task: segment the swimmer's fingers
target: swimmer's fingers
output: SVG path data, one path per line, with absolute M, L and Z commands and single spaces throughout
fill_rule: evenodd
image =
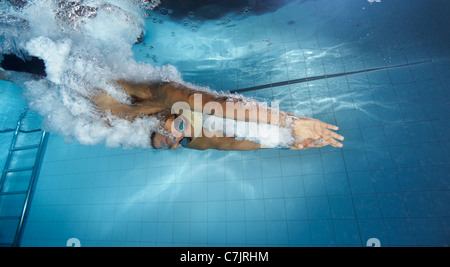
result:
M 300 143 L 296 143 L 288 148 L 292 149 L 290 150 L 299 150 L 304 149 L 303 145 L 299 144 Z
M 309 148 L 315 148 L 323 146 L 327 145 L 326 144 L 325 142 L 323 145 L 319 145 L 311 143 L 309 144 L 308 144 L 304 147 Z
M 313 145 L 312 143 L 312 139 L 310 138 L 307 139 L 302 142 L 299 142 L 295 143 L 291 149 L 305 149 L 313 147 L 315 147 L 314 143 Z
M 331 138 L 327 139 L 324 138 L 322 143 L 318 144 L 312 143 L 304 143 L 306 144 L 299 143 L 295 143 L 293 146 L 289 147 L 293 150 L 302 150 L 310 148 L 316 148 L 323 147 L 329 145 L 331 145 L 335 147 L 343 147 L 343 145 L 339 142 Z
M 302 150 L 312 147 L 310 143 L 295 143 L 294 145 L 290 146 L 290 149 L 295 150 Z
M 326 139 L 326 142 L 330 145 L 334 147 L 337 147 L 342 148 L 343 146 L 343 144 L 332 138 L 328 138 L 330 139 Z
M 326 136 L 328 136 L 338 140 L 343 141 L 344 139 L 344 137 L 336 133 L 329 130 L 323 130 L 322 134 L 323 133 Z
M 336 126 L 331 124 L 326 123 L 316 119 L 309 119 L 309 120 L 314 122 L 315 128 L 328 129 L 329 129 L 337 131 L 340 128 Z M 307 118 L 306 120 L 308 120 Z
M 324 129 L 328 129 L 335 130 L 335 131 L 339 130 L 339 127 L 329 124 L 322 122 L 320 122 L 320 126 Z
M 321 128 L 320 131 L 321 138 L 326 142 L 326 145 L 331 145 L 335 147 L 340 147 L 344 146 L 339 142 L 337 140 L 343 141 L 344 139 L 344 137 L 334 132 L 327 129 Z

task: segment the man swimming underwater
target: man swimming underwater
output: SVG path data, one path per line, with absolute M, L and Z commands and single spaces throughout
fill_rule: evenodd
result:
M 202 150 L 208 149 L 227 150 L 253 150 L 271 147 L 247 140 L 241 140 L 229 135 L 225 136 L 221 133 L 212 131 L 204 126 L 204 116 L 211 116 L 236 121 L 240 121 L 271 125 L 290 130 L 292 139 L 288 145 L 290 149 L 304 149 L 329 145 L 336 147 L 344 146 L 338 141 L 343 141 L 344 137 L 330 130 L 338 130 L 338 127 L 313 119 L 299 117 L 289 113 L 270 108 L 254 101 L 246 102 L 236 96 L 226 96 L 216 93 L 195 90 L 174 82 L 160 82 L 138 83 L 122 80 L 112 82 L 122 88 L 131 100 L 131 104 L 121 103 L 101 89 L 96 89 L 96 94 L 89 99 L 101 113 L 109 112 L 113 115 L 130 121 L 146 116 L 157 116 L 162 122 L 161 129 L 150 134 L 152 147 L 156 149 L 175 149 L 181 146 L 186 148 Z M 8 73 L 0 69 L 0 79 L 9 80 Z
M 203 126 L 204 116 L 213 116 L 230 120 L 261 123 L 274 125 L 283 128 L 291 129 L 293 140 L 289 147 L 293 149 L 303 149 L 331 145 L 338 148 L 344 146 L 338 141 L 343 141 L 344 137 L 330 130 L 338 130 L 338 127 L 311 118 L 301 118 L 289 113 L 273 109 L 255 102 L 245 103 L 241 98 L 225 96 L 213 93 L 195 90 L 174 82 L 137 83 L 122 80 L 114 82 L 119 86 L 131 97 L 131 105 L 120 103 L 111 96 L 99 90 L 99 93 L 92 98 L 92 102 L 102 111 L 110 110 L 111 114 L 131 121 L 138 117 L 147 116 L 157 116 L 162 117 L 164 133 L 156 132 L 151 134 L 152 146 L 157 149 L 165 148 L 175 149 L 181 146 L 188 148 L 203 150 L 207 149 L 228 150 L 255 150 L 269 147 L 247 140 L 238 140 L 232 136 L 223 136 L 223 133 L 214 132 Z

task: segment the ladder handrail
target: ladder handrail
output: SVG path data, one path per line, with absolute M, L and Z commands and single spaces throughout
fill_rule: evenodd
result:
M 41 163 L 41 159 L 43 155 L 44 148 L 48 135 L 44 130 L 41 137 L 39 146 L 31 176 L 27 190 L 27 192 L 19 222 L 13 243 L 14 248 L 15 247 L 19 246 L 23 234 L 24 224 L 25 218 L 27 217 L 29 210 L 29 203 L 31 199 L 34 187 L 35 187 L 37 175 L 39 171 Z
M 0 179 L 0 191 L 2 193 L 7 174 L 13 172 L 28 170 L 32 171 L 27 189 L 26 191 L 6 192 L 1 195 L 25 194 L 25 197 L 20 215 L 21 216 L 13 216 L 18 222 L 13 242 L 9 245 L 15 246 L 19 246 L 22 238 L 25 222 L 29 212 L 30 203 L 34 192 L 34 188 L 36 184 L 37 178 L 41 164 L 43 154 L 48 136 L 48 134 L 40 129 L 28 130 L 30 131 L 21 130 L 23 120 L 26 116 L 28 109 L 26 106 L 18 121 L 15 129 L 8 129 L 0 131 L 0 134 L 8 132 L 14 132 L 5 163 Z M 10 169 L 10 165 L 14 152 L 29 149 L 37 149 L 37 153 L 33 166 L 22 168 Z M 19 133 L 33 133 L 36 132 L 42 132 L 39 142 L 39 144 L 20 147 L 16 147 L 16 145 Z

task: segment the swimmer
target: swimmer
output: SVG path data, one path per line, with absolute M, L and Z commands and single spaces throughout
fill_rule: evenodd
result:
M 108 111 L 113 115 L 131 121 L 143 116 L 155 116 L 161 118 L 163 123 L 161 131 L 151 133 L 151 142 L 153 147 L 157 149 L 175 149 L 181 147 L 202 150 L 208 149 L 227 150 L 252 150 L 269 148 L 265 146 L 248 140 L 238 140 L 233 137 L 224 137 L 203 127 L 202 123 L 198 124 L 194 123 L 195 113 L 198 120 L 202 121 L 203 116 L 214 116 L 230 120 L 271 124 L 279 127 L 291 129 L 293 140 L 289 145 L 289 149 L 302 149 L 322 147 L 328 145 L 341 148 L 344 137 L 334 132 L 339 127 L 309 118 L 302 118 L 289 113 L 272 109 L 254 102 L 246 103 L 239 97 L 229 97 L 210 92 L 198 91 L 173 82 L 136 83 L 131 81 L 119 80 L 114 83 L 125 91 L 131 99 L 131 105 L 121 103 L 99 88 L 96 93 L 90 100 L 100 112 L 106 113 Z M 192 116 L 187 115 L 173 108 L 177 103 L 185 103 L 186 107 L 192 111 Z M 0 79 L 9 81 L 9 73 L 4 71 L 0 67 Z M 213 103 L 214 108 L 205 108 Z M 258 121 L 261 117 L 264 121 Z
M 208 149 L 227 150 L 254 150 L 268 147 L 246 140 L 239 141 L 232 137 L 224 137 L 217 133 L 212 133 L 201 125 L 192 123 L 197 113 L 198 120 L 203 120 L 203 116 L 214 116 L 227 119 L 261 123 L 258 119 L 264 118 L 263 123 L 285 128 L 292 128 L 293 143 L 289 145 L 291 149 L 304 149 L 329 145 L 336 147 L 344 146 L 338 141 L 343 141 L 344 137 L 332 131 L 336 131 L 339 127 L 309 118 L 302 118 L 289 113 L 272 109 L 254 102 L 245 104 L 239 97 L 228 97 L 217 94 L 194 90 L 177 83 L 170 82 L 142 83 L 136 83 L 123 80 L 114 82 L 123 89 L 131 98 L 132 105 L 120 103 L 111 96 L 100 91 L 92 98 L 92 102 L 96 105 L 98 109 L 104 111 L 108 110 L 114 115 L 132 121 L 138 117 L 147 116 L 158 116 L 163 118 L 163 129 L 167 134 L 156 132 L 151 134 L 152 146 L 157 149 L 165 148 L 175 149 L 181 146 L 188 148 L 202 150 Z M 179 103 L 183 103 L 192 112 L 187 115 L 172 107 Z M 214 108 L 207 108 L 207 106 L 214 106 Z

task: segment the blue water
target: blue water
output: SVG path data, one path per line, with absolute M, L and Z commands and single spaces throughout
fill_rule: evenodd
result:
M 448 246 L 450 242 L 450 108 L 450 5 L 445 1 L 386 1 L 377 2 L 340 0 L 316 1 L 295 1 L 274 12 L 258 16 L 243 14 L 225 16 L 230 20 L 194 21 L 197 28 L 187 28 L 165 16 L 158 17 L 163 23 L 146 20 L 147 34 L 144 43 L 134 46 L 135 60 L 161 66 L 169 63 L 177 67 L 185 81 L 208 86 L 217 91 L 228 91 L 311 77 L 320 79 L 246 91 L 244 95 L 267 101 L 280 100 L 280 108 L 300 116 L 312 117 L 340 127 L 339 133 L 346 138 L 342 149 L 327 147 L 302 151 L 277 150 L 273 149 L 247 152 L 197 151 L 190 150 L 162 151 L 84 146 L 75 142 L 69 143 L 55 134 L 50 135 L 21 246 L 65 246 L 70 237 L 78 239 L 82 246 L 366 246 L 369 239 L 376 238 L 382 246 Z M 21 91 L 2 81 L 0 93 L 11 102 L 2 101 L 0 111 L 9 117 L 3 127 L 12 128 L 25 103 L 13 93 Z M 6 151 L 10 136 L 0 134 L 1 150 Z M 340 74 L 330 79 L 322 76 Z M 17 103 L 12 110 L 10 102 Z

